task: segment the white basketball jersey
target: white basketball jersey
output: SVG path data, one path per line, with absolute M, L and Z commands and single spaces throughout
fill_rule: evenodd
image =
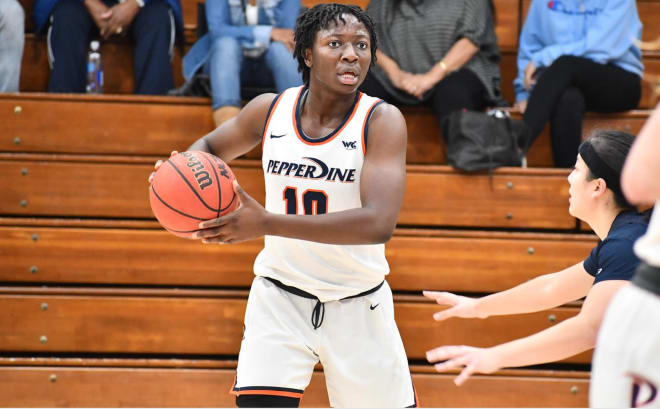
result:
M 320 139 L 310 139 L 304 133 L 300 122 L 301 104 L 306 87 L 289 88 L 278 96 L 271 106 L 264 132 L 262 164 L 265 177 L 266 202 L 265 207 L 267 211 L 280 214 L 316 215 L 347 210 L 361 207 L 360 190 L 360 178 L 366 147 L 366 132 L 370 115 L 381 100 L 359 93 L 350 112 L 343 122 L 335 131 Z M 378 285 L 390 271 L 384 252 L 384 244 L 346 245 L 327 244 L 275 236 L 265 236 L 265 246 L 256 259 L 254 269 L 256 275 L 270 277 L 315 295 L 323 302 L 335 300 L 361 293 Z M 361 226 L 356 225 L 351 228 L 358 232 Z

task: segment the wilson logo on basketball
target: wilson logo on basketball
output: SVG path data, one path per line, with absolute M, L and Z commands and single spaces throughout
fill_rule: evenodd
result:
M 200 189 L 202 190 L 209 186 L 211 186 L 213 183 L 211 179 L 210 174 L 205 168 L 204 164 L 193 154 L 189 152 L 184 152 L 183 155 L 187 158 L 186 166 L 192 171 Z

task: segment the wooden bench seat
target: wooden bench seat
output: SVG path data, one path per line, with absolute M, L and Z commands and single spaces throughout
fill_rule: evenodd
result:
M 567 169 L 537 169 L 503 168 L 496 170 L 491 178 L 486 174 L 471 175 L 459 173 L 446 166 L 408 165 L 406 193 L 398 221 L 399 225 L 432 226 L 457 226 L 552 229 L 572 230 L 576 228 L 576 220 L 567 213 L 568 194 Z M 154 158 L 145 157 L 114 157 L 83 155 L 53 155 L 0 153 L 0 174 L 8 175 L 0 180 L 0 188 L 4 193 L 0 200 L 0 214 L 17 216 L 36 215 L 42 216 L 132 218 L 152 218 L 148 197 L 147 177 L 153 169 Z M 231 163 L 232 168 L 243 188 L 261 203 L 264 199 L 263 174 L 260 162 L 249 160 L 238 160 Z
M 208 99 L 119 95 L 96 96 L 64 94 L 24 93 L 20 94 L 0 94 L 0 112 L 8 119 L 0 122 L 0 152 L 22 152 L 143 155 L 168 156 L 171 150 L 184 150 L 194 141 L 214 128 Z M 445 147 L 437 121 L 430 110 L 426 108 L 402 107 L 408 129 L 408 141 L 407 162 L 411 164 L 429 164 L 433 165 L 446 163 Z M 596 128 L 610 127 L 634 133 L 639 132 L 651 111 L 639 110 L 613 114 L 587 114 L 584 123 L 584 135 Z M 549 132 L 547 128 L 529 149 L 528 165 L 532 167 L 552 167 L 552 159 Z M 259 159 L 261 154 L 259 146 L 245 157 Z M 513 118 L 520 118 L 520 114 L 512 113 Z
M 164 231 L 153 221 L 148 228 L 126 228 L 105 220 L 105 228 L 91 226 L 83 221 L 74 222 L 75 227 L 61 227 L 50 219 L 34 221 L 39 225 L 25 226 L 22 220 L 4 219 L 20 226 L 0 226 L 0 257 L 5 260 L 0 266 L 0 280 L 9 283 L 93 284 L 177 286 L 249 287 L 252 281 L 254 259 L 263 246 L 263 239 L 230 246 L 213 246 L 178 238 Z M 387 280 L 394 291 L 417 291 L 428 289 L 464 292 L 494 292 L 506 289 L 542 274 L 558 271 L 584 259 L 596 243 L 595 236 L 559 234 L 480 232 L 398 229 L 385 247 L 391 270 Z M 194 264 L 194 274 L 189 271 Z
M 0 287 L 0 322 L 5 323 L 6 331 L 0 333 L 0 351 L 9 352 L 42 353 L 147 354 L 237 356 L 240 345 L 247 294 L 245 290 L 220 290 L 73 288 Z M 484 347 L 526 336 L 549 327 L 577 314 L 579 306 L 564 306 L 537 313 L 481 319 L 452 319 L 439 324 L 433 321 L 432 314 L 442 308 L 420 296 L 395 295 L 394 304 L 396 319 L 409 359 L 424 359 L 427 350 L 440 345 L 465 344 Z M 566 359 L 567 363 L 589 363 L 592 355 L 588 352 Z M 188 274 L 194 274 L 193 266 Z
M 30 359 L 18 358 L 0 358 L 0 391 L 7 406 L 16 407 L 234 407 L 234 397 L 228 393 L 234 381 L 236 361 L 187 360 L 183 359 L 170 360 L 43 358 Z M 412 365 L 411 369 L 413 380 L 422 407 L 585 407 L 588 402 L 589 381 L 587 372 L 577 371 L 515 370 L 503 370 L 491 375 L 475 375 L 464 385 L 459 388 L 452 383 L 455 374 L 436 374 L 429 366 Z M 301 402 L 301 407 L 329 407 L 323 371 L 315 372 Z

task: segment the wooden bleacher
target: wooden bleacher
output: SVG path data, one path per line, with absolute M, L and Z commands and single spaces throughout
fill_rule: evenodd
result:
M 106 96 L 46 94 L 48 71 L 45 42 L 28 20 L 20 93 L 0 97 L 0 236 L 0 395 L 4 407 L 167 407 L 234 406 L 233 396 L 227 393 L 233 381 L 247 292 L 252 279 L 252 264 L 264 241 L 258 240 L 231 246 L 209 246 L 172 236 L 160 228 L 149 210 L 146 178 L 156 161 L 174 149 L 182 150 L 213 127 L 208 98 L 149 97 L 128 95 L 132 92 L 132 48 L 127 42 L 114 40 L 103 44 Z M 465 175 L 448 168 L 438 126 L 428 108 L 404 108 L 409 134 L 406 196 L 394 236 L 386 247 L 398 325 L 410 360 L 413 378 L 422 406 L 488 407 L 574 407 L 587 406 L 590 352 L 566 359 L 561 365 L 530 369 L 503 370 L 491 375 L 477 375 L 460 388 L 453 385 L 454 374 L 438 374 L 423 361 L 425 350 L 443 344 L 491 345 L 544 329 L 578 313 L 579 302 L 539 313 L 477 320 L 450 320 L 440 324 L 431 321 L 437 307 L 419 295 L 422 288 L 481 294 L 495 292 L 582 260 L 597 240 L 567 213 L 568 193 L 567 170 L 551 169 L 549 136 L 544 132 L 529 152 L 530 169 L 502 168 L 489 175 Z M 512 101 L 518 36 L 529 0 L 495 0 L 504 96 Z M 651 105 L 646 86 L 640 110 L 610 115 L 588 115 L 584 124 L 585 133 L 596 127 L 613 127 L 635 132 L 641 128 Z M 244 189 L 263 203 L 263 179 L 257 149 L 230 165 Z M 660 38 L 660 1 L 638 0 L 640 15 L 645 24 L 644 39 Z M 303 399 L 303 407 L 329 406 L 320 365 Z M 184 52 L 195 42 L 197 0 L 182 0 L 185 29 Z M 644 62 L 650 72 L 660 72 L 660 55 L 646 52 Z M 181 56 L 178 48 L 173 62 L 176 85 L 181 85 Z M 21 0 L 29 17 L 34 0 Z M 366 6 L 368 0 L 342 1 Z M 311 7 L 317 0 L 302 1 Z

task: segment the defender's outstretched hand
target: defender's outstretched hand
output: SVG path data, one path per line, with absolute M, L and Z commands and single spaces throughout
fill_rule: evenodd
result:
M 469 318 L 486 318 L 488 314 L 479 311 L 477 307 L 478 299 L 462 296 L 447 292 L 427 291 L 423 291 L 423 295 L 435 301 L 440 305 L 448 305 L 450 308 L 434 313 L 433 318 L 437 321 L 441 321 L 452 317 Z
M 239 207 L 234 211 L 222 217 L 202 222 L 199 226 L 200 230 L 194 234 L 193 238 L 200 238 L 205 243 L 231 244 L 246 241 L 264 236 L 266 220 L 268 213 L 259 203 L 245 192 L 235 179 L 233 183 L 234 190 L 240 202 Z
M 454 378 L 454 383 L 458 386 L 462 385 L 472 374 L 477 373 L 489 374 L 495 372 L 501 368 L 498 362 L 496 355 L 491 348 L 479 348 L 467 346 L 444 346 L 427 351 L 426 356 L 428 361 L 435 364 L 436 371 L 441 372 L 463 367 L 458 377 Z M 435 363 L 439 361 L 445 361 L 440 363 Z

